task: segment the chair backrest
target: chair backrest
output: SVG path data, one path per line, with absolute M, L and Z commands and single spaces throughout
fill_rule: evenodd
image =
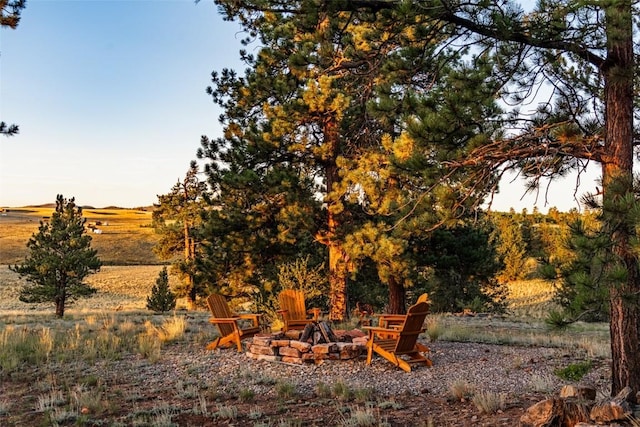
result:
M 416 303 L 423 302 L 429 303 L 429 297 L 428 293 L 424 293 L 420 295 L 417 300 Z
M 399 335 L 395 350 L 397 352 L 407 352 L 414 349 L 417 339 L 422 330 L 425 319 L 429 312 L 429 308 L 427 302 L 419 302 L 410 307 L 408 311 Z
M 212 314 L 212 318 L 230 318 L 234 316 L 234 314 L 230 309 L 226 300 L 225 297 L 219 294 L 211 294 L 207 299 L 207 304 Z M 232 325 L 227 323 L 217 323 L 217 326 L 220 332 L 221 336 L 226 336 L 234 332 L 234 329 Z
M 280 310 L 288 310 L 286 315 L 288 320 L 301 320 L 307 318 L 304 295 L 302 291 L 291 289 L 286 289 L 279 294 Z

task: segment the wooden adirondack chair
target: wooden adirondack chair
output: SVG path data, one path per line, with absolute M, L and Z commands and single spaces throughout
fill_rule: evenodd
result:
M 401 314 L 379 314 L 379 315 L 374 316 L 378 318 L 378 326 L 386 328 L 397 328 L 401 327 L 407 315 Z M 428 293 L 423 293 L 417 298 L 416 304 L 420 302 L 425 302 L 429 304 L 429 300 Z
M 308 323 L 317 322 L 321 311 L 318 308 L 306 309 L 305 304 L 304 295 L 302 291 L 290 289 L 285 289 L 279 295 L 280 309 L 278 312 L 282 317 L 284 325 L 282 330 L 286 332 L 290 329 L 301 330 L 305 328 Z
M 207 303 L 212 314 L 209 322 L 217 326 L 220 333 L 218 338 L 207 346 L 207 350 L 213 350 L 220 346 L 229 346 L 235 343 L 237 347 L 238 352 L 242 352 L 242 339 L 251 337 L 261 332 L 260 321 L 261 314 L 236 314 L 231 311 L 224 296 L 217 294 L 211 294 L 207 299 Z M 241 327 L 240 321 L 244 319 L 251 321 L 251 326 L 245 327 Z
M 429 367 L 432 366 L 432 361 L 422 354 L 430 349 L 424 345 L 417 343 L 417 339 L 420 333 L 424 332 L 423 325 L 424 321 L 429 311 L 427 302 L 420 302 L 410 307 L 401 328 L 397 329 L 393 328 L 369 327 L 365 327 L 369 332 L 369 339 L 367 343 L 368 354 L 366 363 L 371 364 L 372 357 L 374 352 L 405 371 L 410 373 L 412 364 L 423 364 Z

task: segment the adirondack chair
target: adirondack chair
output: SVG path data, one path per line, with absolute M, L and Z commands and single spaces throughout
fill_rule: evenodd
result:
M 282 329 L 285 333 L 288 329 L 301 330 L 305 328 L 308 323 L 317 322 L 321 311 L 317 308 L 306 310 L 304 296 L 302 291 L 290 289 L 286 289 L 279 294 L 280 310 L 277 311 L 281 315 L 284 325 Z
M 207 346 L 207 350 L 213 350 L 220 346 L 229 346 L 235 343 L 237 347 L 238 352 L 242 352 L 242 340 L 253 336 L 261 332 L 260 321 L 261 314 L 236 314 L 231 311 L 224 296 L 217 294 L 211 294 L 207 299 L 207 304 L 212 314 L 209 322 L 217 326 L 220 333 L 219 337 Z M 251 326 L 241 327 L 241 320 L 250 320 Z
M 427 302 L 420 302 L 410 307 L 401 328 L 397 329 L 393 328 L 369 327 L 363 328 L 369 331 L 369 339 L 367 343 L 367 347 L 368 353 L 366 363 L 370 366 L 372 358 L 374 352 L 405 371 L 410 373 L 412 364 L 423 364 L 429 367 L 432 366 L 432 361 L 421 353 L 429 352 L 429 348 L 424 345 L 417 343 L 417 339 L 420 333 L 424 332 L 423 325 L 424 321 L 429 311 Z
M 378 317 L 378 326 L 386 328 L 397 328 L 401 327 L 405 319 L 406 315 L 402 314 L 379 314 L 374 317 Z M 423 293 L 417 298 L 416 304 L 420 302 L 425 302 L 428 304 L 430 303 L 428 293 Z

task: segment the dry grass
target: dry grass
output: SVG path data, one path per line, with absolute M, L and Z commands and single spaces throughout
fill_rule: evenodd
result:
M 151 250 L 157 239 L 151 227 L 151 211 L 126 209 L 98 209 L 84 208 L 84 215 L 89 223 L 101 222 L 102 234 L 92 234 L 94 247 L 98 249 L 101 258 L 106 265 L 97 273 L 88 277 L 87 282 L 98 289 L 98 293 L 90 298 L 80 300 L 66 309 L 67 319 L 87 317 L 87 323 L 105 321 L 105 319 L 96 320 L 95 314 L 118 313 L 136 316 L 143 313 L 147 316 L 146 301 L 162 267 Z M 451 316 L 432 316 L 429 323 L 428 334 L 431 340 L 477 341 L 494 343 L 570 347 L 578 347 L 594 358 L 607 357 L 609 352 L 607 325 L 574 325 L 567 331 L 550 333 L 541 321 L 551 309 L 557 308 L 552 301 L 554 291 L 552 283 L 541 280 L 510 282 L 508 300 L 509 314 L 506 319 L 497 317 L 478 318 L 471 322 Z M 53 318 L 53 304 L 25 304 L 18 300 L 19 291 L 24 283 L 17 275 L 9 270 L 6 264 L 18 262 L 27 254 L 26 243 L 31 235 L 36 231 L 42 217 L 51 215 L 53 207 L 8 208 L 0 217 L 0 319 L 7 324 L 45 324 Z M 178 301 L 177 310 L 186 308 L 186 301 Z M 170 275 L 170 286 L 177 286 L 177 278 Z M 176 325 L 177 330 L 184 325 Z M 147 343 L 141 342 L 142 348 Z
M 98 293 L 89 298 L 79 300 L 65 310 L 68 315 L 81 314 L 110 311 L 117 311 L 146 310 L 146 300 L 163 266 L 145 265 L 147 266 L 104 266 L 99 272 L 89 276 L 86 281 L 92 286 L 98 289 Z M 28 304 L 18 301 L 19 292 L 25 281 L 5 265 L 0 265 L 0 315 L 11 317 L 15 316 L 16 320 L 27 315 L 32 316 L 38 313 L 51 313 L 53 308 L 53 304 Z M 177 285 L 178 279 L 170 275 L 169 279 L 171 287 Z M 186 307 L 186 301 L 178 301 L 177 310 Z
M 105 264 L 114 265 L 145 265 L 156 264 L 160 262 L 151 250 L 159 239 L 151 227 L 151 211 L 124 209 L 84 209 L 83 214 L 87 220 L 86 224 L 100 222 L 98 228 L 103 232 L 99 234 L 92 233 L 92 246 L 98 251 L 98 255 Z M 0 216 L 0 226 L 2 230 L 0 237 L 0 265 L 17 263 L 26 256 L 28 252 L 26 244 L 31 236 L 37 232 L 40 222 L 43 218 L 51 215 L 55 208 L 27 207 L 29 208 L 7 208 Z
M 515 281 L 507 284 L 508 290 L 508 308 L 510 315 L 523 318 L 544 319 L 551 310 L 558 310 L 559 306 L 552 301 L 555 291 L 553 283 L 548 281 L 539 279 L 537 280 Z

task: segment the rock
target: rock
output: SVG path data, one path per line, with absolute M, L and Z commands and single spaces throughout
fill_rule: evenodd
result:
M 582 399 L 569 398 L 564 400 L 563 417 L 561 426 L 573 426 L 578 423 L 589 421 L 589 417 L 591 408 L 595 401 Z
M 339 343 L 337 344 L 341 360 L 346 360 L 355 358 L 359 357 L 362 352 L 362 347 L 352 343 Z
M 292 358 L 300 358 L 302 353 L 298 350 L 294 348 L 290 347 L 280 347 L 279 350 L 278 355 L 283 356 L 283 360 L 284 360 L 284 356 Z
M 302 352 L 309 352 L 311 349 L 312 345 L 309 343 L 307 343 L 299 341 L 290 341 L 290 347 L 294 348 Z
M 297 330 L 288 330 L 284 335 L 287 339 L 296 340 L 298 340 L 302 332 L 303 331 Z
M 586 386 L 564 385 L 560 392 L 560 398 L 575 398 L 589 400 L 595 400 L 596 396 L 596 389 L 592 387 Z
M 301 364 L 303 363 L 303 359 L 299 357 L 283 356 L 281 360 L 282 362 L 287 363 L 297 364 Z
M 273 362 L 279 361 L 282 359 L 278 356 L 274 355 L 268 355 L 260 354 L 256 356 L 256 360 L 261 360 Z
M 253 339 L 253 343 L 254 345 L 263 346 L 270 346 L 272 340 L 272 336 L 254 336 Z
M 600 402 L 594 405 L 590 413 L 590 420 L 598 423 L 608 423 L 612 421 L 624 420 L 633 413 L 629 400 L 632 392 L 631 387 L 625 387 L 620 393 L 611 400 Z
M 366 345 L 368 341 L 367 335 L 362 337 L 357 337 L 352 340 L 352 343 L 357 345 L 366 346 Z
M 279 354 L 277 353 L 278 347 L 264 346 L 255 345 L 255 344 L 250 347 L 250 352 L 257 355 L 275 355 Z
M 537 403 L 527 409 L 520 419 L 520 425 L 523 427 L 553 427 L 562 425 L 561 422 L 563 415 L 564 403 L 564 399 L 558 398 L 550 398 Z
M 580 422 L 574 425 L 576 426 L 573 427 L 604 427 L 601 425 L 585 422 Z M 613 426 L 606 426 L 609 427 L 615 427 Z M 616 425 L 617 427 L 617 424 Z
M 334 353 L 338 351 L 336 343 L 330 343 L 326 344 L 318 344 L 313 346 L 312 349 L 313 353 L 318 354 L 323 354 Z

